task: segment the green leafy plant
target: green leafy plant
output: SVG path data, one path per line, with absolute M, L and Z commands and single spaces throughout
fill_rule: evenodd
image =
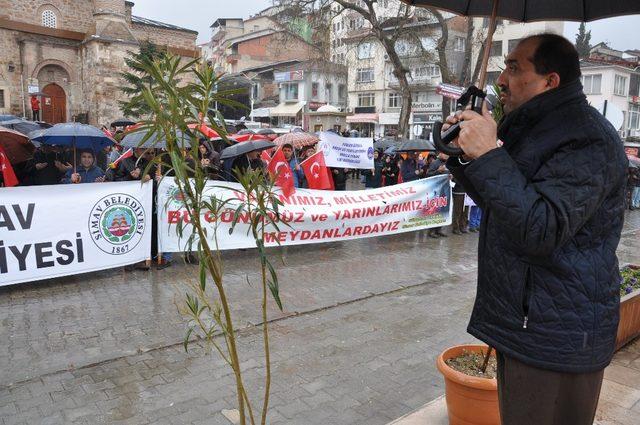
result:
M 179 310 L 189 322 L 184 341 L 185 351 L 197 335 L 233 369 L 236 386 L 237 405 L 241 424 L 266 424 L 271 380 L 271 366 L 267 309 L 269 292 L 277 307 L 282 309 L 277 271 L 265 247 L 265 228 L 279 231 L 279 209 L 282 204 L 274 190 L 274 183 L 258 169 L 237 174 L 241 195 L 228 199 L 217 199 L 204 169 L 197 160 L 199 130 L 189 130 L 189 123 L 202 123 L 207 116 L 212 128 L 226 138 L 223 117 L 211 107 L 216 104 L 238 107 L 229 97 L 238 92 L 233 90 L 218 91 L 219 78 L 209 65 L 195 61 L 183 62 L 180 57 L 164 55 L 158 58 L 138 63 L 139 68 L 151 81 L 129 100 L 131 105 L 144 104 L 150 113 L 137 130 L 145 132 L 141 145 L 151 138 L 151 134 L 160 134 L 166 141 L 166 149 L 148 165 L 145 174 L 154 166 L 164 170 L 164 177 L 173 179 L 185 209 L 190 215 L 189 223 L 176 224 L 175 231 L 186 243 L 186 250 L 194 252 L 199 262 L 198 270 L 188 281 L 180 283 L 184 296 L 178 304 Z M 218 247 L 217 222 L 211 223 L 204 220 L 205 213 L 217 218 L 228 211 L 235 215 L 230 232 L 238 231 L 238 220 L 241 215 L 250 217 L 246 231 L 255 239 L 256 254 L 259 258 L 262 324 L 262 333 L 264 344 L 265 372 L 264 391 L 260 416 L 255 416 L 248 389 L 244 385 L 235 327 L 225 286 L 223 263 Z

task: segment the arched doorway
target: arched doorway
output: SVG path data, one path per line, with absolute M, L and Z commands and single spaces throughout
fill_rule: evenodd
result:
M 66 113 L 66 95 L 64 89 L 57 84 L 52 83 L 45 86 L 42 90 L 46 95 L 43 99 L 42 106 L 42 119 L 46 122 L 53 124 L 67 122 Z

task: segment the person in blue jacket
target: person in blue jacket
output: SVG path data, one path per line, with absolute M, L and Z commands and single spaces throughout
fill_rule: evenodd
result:
M 105 174 L 103 170 L 95 165 L 94 166 L 95 158 L 93 151 L 89 150 L 83 150 L 80 154 L 80 163 L 75 172 L 75 174 L 73 169 L 68 170 L 66 174 L 62 179 L 62 183 L 84 183 L 105 182 Z

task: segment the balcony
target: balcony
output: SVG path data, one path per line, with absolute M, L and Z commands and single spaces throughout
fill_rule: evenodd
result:
M 218 41 L 224 37 L 226 33 L 226 27 L 222 26 L 219 26 L 212 30 L 211 36 L 211 40 L 214 41 Z

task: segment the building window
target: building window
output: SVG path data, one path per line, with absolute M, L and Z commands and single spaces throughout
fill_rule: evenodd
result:
M 358 93 L 358 106 L 361 107 L 370 107 L 375 106 L 375 93 Z
M 369 59 L 373 57 L 372 54 L 373 54 L 372 43 L 368 42 L 363 42 L 358 45 L 358 59 Z
M 455 37 L 455 41 L 454 50 L 457 51 L 461 52 L 465 51 L 466 45 L 466 39 L 462 37 Z
M 2 89 L 0 89 L 0 109 L 4 108 L 6 107 L 5 98 L 5 91 Z
M 285 83 L 284 86 L 284 94 L 285 100 L 290 101 L 297 101 L 298 99 L 298 83 Z
M 421 66 L 413 70 L 412 75 L 413 79 L 417 80 L 422 79 L 440 76 L 440 67 L 436 65 L 424 65 L 426 66 Z
M 356 81 L 359 83 L 369 82 L 373 82 L 374 80 L 374 73 L 373 68 L 359 68 L 361 69 L 357 69 L 357 77 Z
M 338 87 L 338 101 L 342 103 L 342 102 L 346 101 L 346 94 L 347 96 L 346 90 L 346 86 L 343 84 L 339 84 Z
M 333 101 L 333 95 L 332 97 L 333 91 L 333 87 L 331 83 L 326 83 L 325 88 L 325 102 L 330 103 Z
M 44 10 L 41 17 L 42 19 L 42 25 L 46 27 L 53 28 L 57 28 L 57 18 L 55 13 L 51 10 Z
M 315 82 L 313 82 L 312 85 L 312 98 L 316 98 L 318 97 L 319 83 Z
M 626 96 L 626 84 L 627 78 L 623 76 L 619 75 L 615 75 L 614 88 L 614 93 L 615 95 Z
M 585 94 L 601 94 L 601 84 L 602 74 L 595 74 L 593 75 L 583 75 L 581 78 L 584 89 Z
M 399 108 L 401 105 L 401 97 L 399 93 L 389 93 L 388 100 L 388 107 L 391 108 Z
M 502 41 L 493 41 L 491 45 L 490 56 L 493 57 L 498 56 L 502 56 Z
M 629 119 L 629 127 L 628 125 L 629 130 L 640 130 L 640 105 L 632 104 L 630 106 L 628 115 Z
M 513 39 L 508 41 L 508 50 L 507 54 L 511 53 L 519 43 L 522 39 Z

